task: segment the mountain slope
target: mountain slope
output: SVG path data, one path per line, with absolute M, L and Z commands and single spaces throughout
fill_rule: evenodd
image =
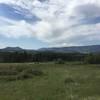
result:
M 58 52 L 71 53 L 77 52 L 82 53 L 96 53 L 100 52 L 100 45 L 92 45 L 90 46 L 79 46 L 65 47 L 51 48 L 42 48 L 38 50 L 41 51 L 51 51 Z
M 22 51 L 25 50 L 19 47 L 5 47 L 7 48 L 0 49 L 0 51 Z
M 23 49 L 19 47 L 8 47 L 1 49 L 0 50 L 1 51 L 7 51 L 11 52 L 16 51 L 25 51 L 38 52 L 38 51 L 41 52 L 47 51 L 56 52 L 69 53 L 100 53 L 100 45 L 92 45 L 90 46 L 79 46 L 65 47 L 60 47 L 46 48 L 41 48 L 37 50 Z

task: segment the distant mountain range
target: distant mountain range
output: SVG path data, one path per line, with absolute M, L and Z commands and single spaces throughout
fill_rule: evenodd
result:
M 93 45 L 89 46 L 79 46 L 65 47 L 61 47 L 47 48 L 41 48 L 37 50 L 23 49 L 19 47 L 8 47 L 1 49 L 0 50 L 1 51 L 7 51 L 11 52 L 16 51 L 26 51 L 24 50 L 29 51 L 41 51 L 42 52 L 47 51 L 56 52 L 69 53 L 100 53 L 100 45 Z
M 79 53 L 99 53 L 100 51 L 100 45 L 92 45 L 90 46 L 79 46 L 65 47 L 61 47 L 55 48 L 57 47 L 53 48 L 42 48 L 38 50 L 40 51 L 52 51 L 57 52 L 70 53 L 76 53 L 74 52 Z

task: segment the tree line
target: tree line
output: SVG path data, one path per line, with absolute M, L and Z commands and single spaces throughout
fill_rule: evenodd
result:
M 43 52 L 38 52 L 22 51 L 17 51 L 15 52 L 0 52 L 0 62 L 3 63 L 16 63 L 31 62 L 43 62 L 58 61 L 62 61 L 60 60 L 65 61 L 82 61 L 86 63 L 95 64 L 99 64 L 100 62 L 100 54 L 90 54 L 74 53 L 66 53 L 50 52 L 49 51 Z

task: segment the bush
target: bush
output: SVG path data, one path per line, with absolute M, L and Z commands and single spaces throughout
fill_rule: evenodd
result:
M 0 70 L 0 76 L 9 75 L 17 75 L 19 73 L 17 71 L 9 70 Z
M 31 73 L 33 75 L 39 76 L 43 74 L 43 72 L 39 70 L 32 69 L 28 72 Z
M 32 76 L 30 74 L 23 72 L 21 73 L 17 76 L 17 80 L 21 80 L 31 78 Z
M 39 70 L 32 69 L 29 69 L 25 70 L 19 74 L 17 78 L 18 80 L 23 79 L 28 79 L 33 77 L 34 76 L 39 76 L 43 74 L 43 72 Z
M 65 79 L 65 83 L 67 84 L 74 83 L 76 82 L 72 79 L 74 78 L 69 77 Z
M 14 75 L 10 76 L 6 76 L 4 79 L 3 77 L 1 78 L 7 81 L 16 81 L 17 80 L 17 76 L 12 76 Z
M 56 62 L 56 64 L 65 64 L 65 61 L 61 59 L 58 59 Z
M 97 54 L 93 55 L 95 54 L 91 54 L 89 55 L 85 58 L 85 62 L 91 64 L 100 64 L 100 54 Z
M 13 69 L 10 70 L 6 69 L 0 70 L 0 80 L 14 81 L 17 80 L 23 80 L 32 78 L 34 76 L 39 76 L 43 75 L 43 72 L 40 70 L 35 69 L 31 68 L 26 68 L 28 69 L 24 68 L 26 69 L 21 69 L 19 72 L 17 68 L 17 70 L 11 70 Z

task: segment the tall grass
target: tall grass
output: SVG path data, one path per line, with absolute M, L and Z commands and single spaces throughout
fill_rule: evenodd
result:
M 54 64 L 49 63 L 45 64 L 46 63 L 40 64 L 36 64 L 28 63 L 16 64 L 18 63 L 14 64 L 0 64 L 0 73 L 1 71 L 0 78 L 0 100 L 100 100 L 100 65 L 90 65 L 69 63 L 63 64 Z

